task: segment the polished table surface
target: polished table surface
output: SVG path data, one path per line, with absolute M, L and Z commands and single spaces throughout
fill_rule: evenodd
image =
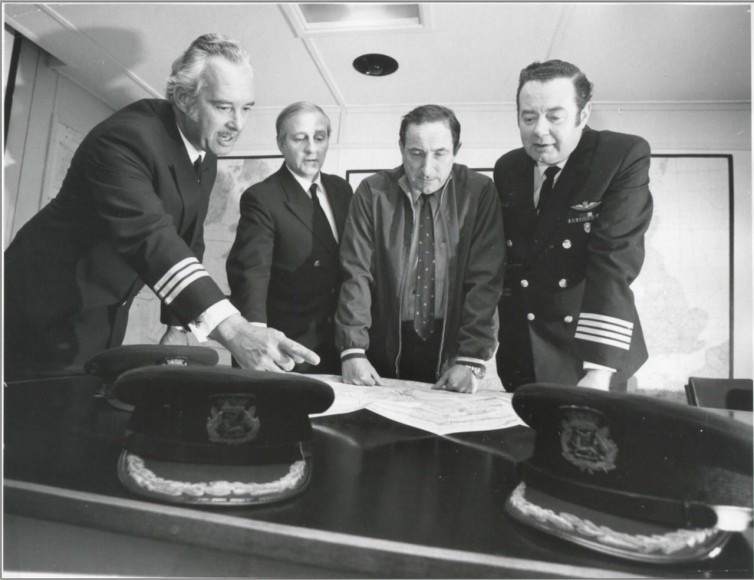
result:
M 399 577 L 596 577 L 615 576 L 752 577 L 752 547 L 742 535 L 736 533 L 721 554 L 713 559 L 686 565 L 647 565 L 606 556 L 543 534 L 515 521 L 505 514 L 505 501 L 518 481 L 514 465 L 532 453 L 533 432 L 525 427 L 483 432 L 438 436 L 396 423 L 365 411 L 314 419 L 314 472 L 309 488 L 300 496 L 274 505 L 219 509 L 180 507 L 143 500 L 128 493 L 117 480 L 116 467 L 128 415 L 93 397 L 99 386 L 93 378 L 83 377 L 7 385 L 5 391 L 5 509 L 8 513 L 243 553 L 248 553 L 347 572 L 356 576 Z

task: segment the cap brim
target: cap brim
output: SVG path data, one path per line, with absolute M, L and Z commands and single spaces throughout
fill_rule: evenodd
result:
M 285 500 L 304 491 L 311 479 L 312 467 L 312 455 L 308 442 L 294 444 L 299 450 L 300 459 L 290 462 L 253 465 L 200 464 L 167 461 L 139 456 L 127 450 L 122 451 L 118 464 L 118 475 L 121 482 L 133 493 L 157 500 L 178 504 L 225 506 L 229 507 L 243 505 L 263 504 Z
M 609 555 L 649 563 L 679 563 L 711 558 L 719 554 L 731 535 L 714 527 L 701 529 L 675 529 L 600 512 L 583 506 L 561 500 L 520 483 L 506 503 L 506 510 L 518 521 L 565 540 Z

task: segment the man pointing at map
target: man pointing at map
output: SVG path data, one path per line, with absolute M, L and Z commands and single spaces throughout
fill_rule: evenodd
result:
M 628 380 L 647 359 L 648 354 L 630 286 L 641 270 L 644 258 L 644 237 L 652 216 L 653 203 L 649 188 L 650 146 L 640 137 L 608 131 L 596 131 L 587 126 L 591 111 L 592 85 L 576 65 L 557 60 L 533 63 L 521 71 L 517 95 L 518 123 L 523 147 L 506 153 L 495 164 L 494 179 L 502 203 L 508 258 L 500 306 L 500 345 L 497 355 L 498 371 L 507 391 L 529 382 L 549 382 L 625 391 Z

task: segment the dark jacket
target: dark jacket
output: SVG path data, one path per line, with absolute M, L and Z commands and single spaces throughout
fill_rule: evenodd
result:
M 334 352 L 334 316 L 340 284 L 338 257 L 339 247 L 333 238 L 319 239 L 314 232 L 312 218 L 314 206 L 311 199 L 283 164 L 276 173 L 245 190 L 240 201 L 240 217 L 235 240 L 227 259 L 226 267 L 232 302 L 249 321 L 266 323 L 323 356 L 323 348 Z M 352 189 L 342 178 L 322 173 L 322 182 L 335 219 L 338 238 L 342 239 Z
M 583 374 L 583 361 L 617 369 L 612 382 L 624 383 L 647 360 L 647 352 L 630 285 L 640 272 L 644 257 L 644 235 L 650 223 L 653 206 L 649 186 L 650 147 L 646 141 L 635 136 L 586 128 L 554 187 L 552 199 L 538 218 L 533 204 L 534 162 L 521 148 L 502 156 L 496 163 L 494 177 L 503 208 L 508 254 L 504 291 L 500 304 L 501 325 L 498 358 L 499 373 L 507 388 L 532 380 L 575 384 Z
M 208 153 L 204 160 L 201 187 L 176 125 L 173 109 L 166 100 L 140 100 L 119 111 L 92 129 L 77 150 L 58 195 L 23 227 L 5 252 L 5 337 L 6 375 L 27 376 L 64 372 L 80 372 L 84 362 L 101 350 L 122 344 L 131 301 L 146 282 L 170 308 L 163 320 L 186 324 L 225 296 L 199 263 L 204 252 L 203 229 L 210 193 L 216 174 L 216 157 Z M 183 284 L 173 285 L 175 279 L 183 279 Z M 195 272 L 192 278 L 183 266 Z
M 341 263 L 344 277 L 336 319 L 336 344 L 340 351 L 353 348 L 365 349 L 368 358 L 377 372 L 386 377 L 398 376 L 400 351 L 401 299 L 408 266 L 407 262 L 414 216 L 410 201 L 399 185 L 403 166 L 392 170 L 380 172 L 362 181 L 354 195 L 341 247 Z M 500 296 L 505 252 L 502 218 L 493 181 L 463 166 L 455 163 L 446 191 L 439 204 L 448 241 L 447 298 L 441 348 L 437 370 L 457 356 L 480 362 L 491 360 L 497 345 L 498 321 L 496 307 Z

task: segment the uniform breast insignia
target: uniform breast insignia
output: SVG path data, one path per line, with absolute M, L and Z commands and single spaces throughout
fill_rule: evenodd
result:
M 216 396 L 213 401 L 210 411 L 210 415 L 207 419 L 207 433 L 211 442 L 235 445 L 255 440 L 261 425 L 260 419 L 256 417 L 256 408 L 253 398 L 232 396 Z
M 585 223 L 584 229 L 588 233 L 592 227 L 588 223 L 598 219 L 599 213 L 593 211 L 601 205 L 602 201 L 596 201 L 592 202 L 588 201 L 584 201 L 569 208 L 584 214 L 577 217 L 569 218 L 566 222 L 570 224 L 577 223 Z M 590 228 L 586 228 L 588 224 Z
M 578 211 L 590 211 L 596 208 L 601 205 L 602 201 L 594 201 L 592 202 L 588 201 L 584 201 L 574 206 L 570 206 L 571 209 Z
M 616 459 L 618 451 L 618 447 L 610 437 L 609 427 L 602 413 L 590 408 L 573 406 L 563 408 L 564 414 L 561 425 L 562 429 L 560 438 L 562 454 L 566 460 L 580 469 L 591 474 L 598 471 L 606 473 L 616 468 Z
M 591 222 L 595 220 L 599 217 L 599 213 L 589 212 L 585 215 L 573 218 L 569 218 L 566 222 L 570 224 L 575 223 L 584 223 L 585 227 Z

